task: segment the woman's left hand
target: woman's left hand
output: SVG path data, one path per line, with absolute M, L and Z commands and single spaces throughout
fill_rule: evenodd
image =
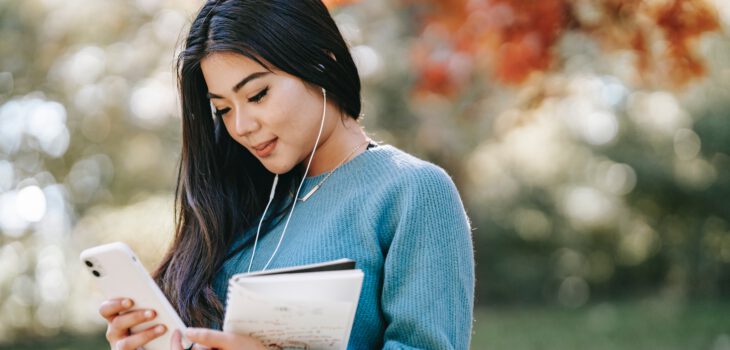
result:
M 226 350 L 266 350 L 267 348 L 262 342 L 255 338 L 248 336 L 238 335 L 205 328 L 188 328 L 185 332 L 186 338 L 195 344 L 193 350 L 215 349 Z M 171 350 L 184 350 L 181 345 L 181 334 L 178 329 L 172 334 L 171 346 Z

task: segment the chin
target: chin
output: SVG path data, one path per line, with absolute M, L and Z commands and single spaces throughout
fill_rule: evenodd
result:
M 272 173 L 281 175 L 286 173 L 292 170 L 294 166 L 288 166 L 285 164 L 268 164 L 264 162 L 263 164 L 266 169 L 270 172 Z

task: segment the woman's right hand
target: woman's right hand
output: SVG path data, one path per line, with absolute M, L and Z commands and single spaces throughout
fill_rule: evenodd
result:
M 149 342 L 165 333 L 166 330 L 164 325 L 154 325 L 143 331 L 133 334 L 130 333 L 130 328 L 153 319 L 157 314 L 152 310 L 137 310 L 125 313 L 128 310 L 134 305 L 132 299 L 111 299 L 102 303 L 99 309 L 101 316 L 105 318 L 108 324 L 106 336 L 112 350 L 133 350 L 142 347 Z

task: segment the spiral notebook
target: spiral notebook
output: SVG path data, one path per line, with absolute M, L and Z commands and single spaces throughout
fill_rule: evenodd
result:
M 245 274 L 234 275 L 229 281 L 226 311 L 224 319 L 223 331 L 253 336 L 261 340 L 267 347 L 275 349 L 310 349 L 342 350 L 346 349 L 352 327 L 364 276 L 363 272 L 355 267 L 355 261 L 348 259 L 341 259 L 322 263 L 285 268 Z

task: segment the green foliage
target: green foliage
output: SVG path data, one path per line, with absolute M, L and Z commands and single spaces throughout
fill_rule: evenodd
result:
M 730 305 L 725 302 L 694 302 L 686 304 L 668 301 L 651 300 L 647 301 L 628 301 L 591 304 L 574 310 L 551 306 L 496 308 L 478 309 L 471 349 L 512 349 L 516 350 L 585 349 L 605 350 L 622 349 L 730 349 L 730 326 L 726 315 L 730 312 Z

